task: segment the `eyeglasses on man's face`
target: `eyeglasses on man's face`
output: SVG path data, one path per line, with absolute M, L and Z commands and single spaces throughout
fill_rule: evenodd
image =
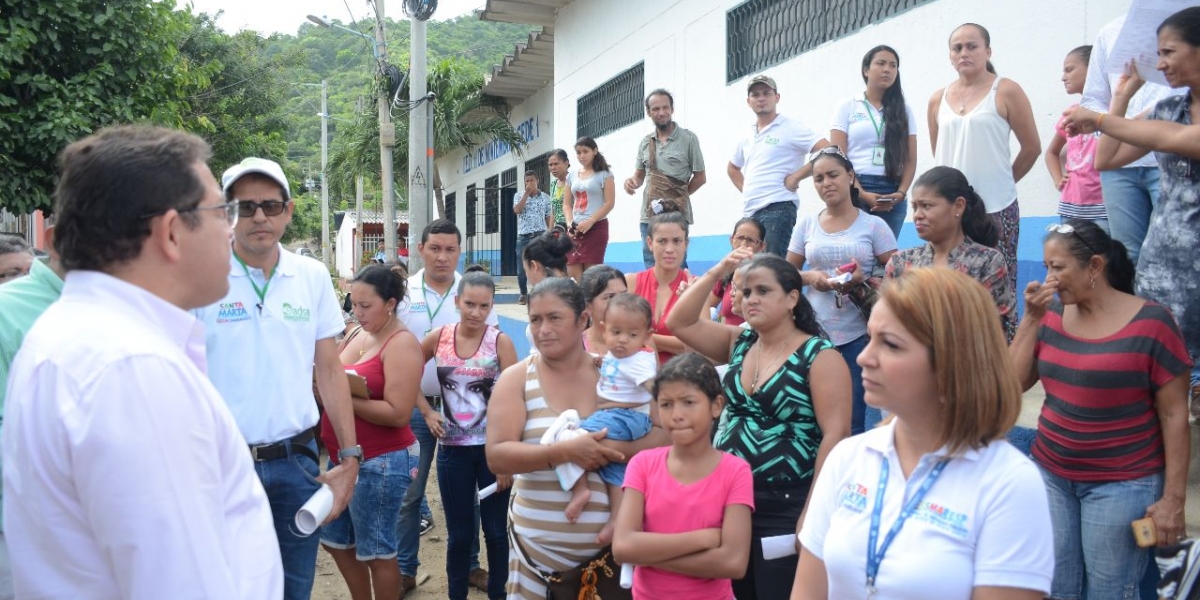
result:
M 235 226 L 238 220 L 239 213 L 237 200 L 210 206 L 199 206 L 183 209 L 175 209 L 177 213 L 181 214 L 209 210 L 221 210 L 225 212 L 225 217 L 227 224 L 231 227 Z M 166 209 L 164 210 L 139 216 L 140 219 L 147 219 L 160 216 L 172 209 Z
M 270 217 L 277 216 L 283 213 L 288 201 L 274 200 L 257 201 L 242 199 L 235 199 L 234 201 L 238 206 L 238 212 L 241 217 L 246 218 L 253 218 L 258 209 L 262 209 L 264 216 Z

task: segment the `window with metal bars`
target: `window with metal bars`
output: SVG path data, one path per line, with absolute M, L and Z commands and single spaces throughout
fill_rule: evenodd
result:
M 476 184 L 469 184 L 466 189 L 466 204 L 465 209 L 466 211 L 464 229 L 467 237 L 474 237 L 476 234 L 477 201 L 478 201 L 476 188 Z
M 589 137 L 596 138 L 641 120 L 644 110 L 644 63 L 640 62 L 627 70 L 618 74 L 592 91 L 580 97 L 577 103 L 577 137 Z
M 525 170 L 532 171 L 536 174 L 538 182 L 538 188 L 544 192 L 549 193 L 549 182 L 550 176 L 547 163 L 549 155 L 548 152 L 525 162 Z
M 457 211 L 456 206 L 456 193 L 450 193 L 445 195 L 444 199 L 445 211 L 445 218 L 451 222 L 457 225 L 456 216 Z
M 729 83 L 791 59 L 825 42 L 849 35 L 868 25 L 885 20 L 907 10 L 926 3 L 931 0 L 811 0 L 800 2 L 792 0 L 748 0 L 727 11 L 727 66 L 726 81 Z
M 495 233 L 499 231 L 499 176 L 493 176 L 485 179 L 485 201 L 484 205 L 485 217 L 485 234 Z

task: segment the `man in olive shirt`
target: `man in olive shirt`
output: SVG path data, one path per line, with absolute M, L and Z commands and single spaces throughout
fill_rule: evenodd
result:
M 624 190 L 631 195 L 645 182 L 648 170 L 656 170 L 679 188 L 686 189 L 686 194 L 682 194 L 682 211 L 689 224 L 693 222 L 690 198 L 706 181 L 704 162 L 698 139 L 695 134 L 679 126 L 673 120 L 673 97 L 667 90 L 659 88 L 650 92 L 645 101 L 647 114 L 655 124 L 655 131 L 643 138 L 638 151 L 634 175 L 625 181 Z M 647 185 L 644 191 L 640 223 L 640 229 L 643 240 L 643 258 L 645 266 L 649 269 L 654 263 L 652 252 L 646 241 L 650 218 L 660 212 L 653 202 L 659 198 L 651 198 L 651 186 Z M 653 162 L 650 156 L 650 140 L 655 142 Z M 683 264 L 686 269 L 686 254 Z

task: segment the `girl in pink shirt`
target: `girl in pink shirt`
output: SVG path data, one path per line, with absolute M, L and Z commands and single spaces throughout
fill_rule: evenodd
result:
M 1100 176 L 1093 163 L 1100 132 L 1069 136 L 1060 120 L 1044 156 L 1047 168 L 1055 185 L 1061 192 L 1058 214 L 1064 220 L 1075 218 L 1092 221 L 1108 232 L 1107 214 L 1103 199 Z M 1081 46 L 1071 51 L 1064 60 L 1062 80 L 1067 94 L 1082 94 L 1090 59 L 1092 46 Z
M 675 356 L 660 370 L 652 391 L 662 425 L 672 437 L 672 446 L 639 452 L 628 464 L 624 483 L 625 495 L 617 519 L 613 550 L 615 560 L 636 566 L 633 584 L 633 599 L 687 598 L 691 600 L 733 600 L 731 580 L 744 576 L 750 552 L 753 479 L 747 462 L 714 448 L 710 439 L 724 402 L 719 377 L 710 362 L 694 352 Z

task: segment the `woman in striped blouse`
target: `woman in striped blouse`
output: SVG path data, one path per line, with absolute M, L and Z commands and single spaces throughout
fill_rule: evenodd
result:
M 1191 363 L 1177 324 L 1168 309 L 1133 295 L 1133 267 L 1123 246 L 1091 221 L 1073 220 L 1051 226 L 1044 243 L 1044 259 L 1048 272 L 1045 283 L 1031 282 L 1025 290 L 1026 312 L 1010 350 L 1026 391 L 1041 379 L 1046 395 L 1032 452 L 1047 485 L 1054 531 L 1056 561 L 1051 598 L 1118 598 L 1135 596 L 1146 565 L 1146 551 L 1136 547 L 1130 528 L 1131 521 L 1151 516 L 1156 526 L 1159 545 L 1175 544 L 1184 537 L 1184 497 L 1190 451 L 1186 394 Z

